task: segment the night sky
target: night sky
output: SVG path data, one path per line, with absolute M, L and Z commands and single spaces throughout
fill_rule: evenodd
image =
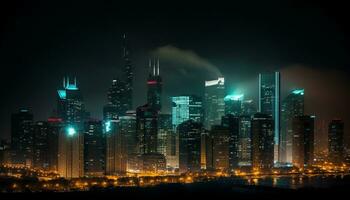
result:
M 148 58 L 159 57 L 164 85 L 163 90 L 164 112 L 169 112 L 169 96 L 192 93 L 202 95 L 204 88 L 204 81 L 223 75 L 226 79 L 227 92 L 243 92 L 246 98 L 258 99 L 258 73 L 279 70 L 282 76 L 282 95 L 285 96 L 289 90 L 299 87 L 305 88 L 306 114 L 315 114 L 317 118 L 317 125 L 328 122 L 332 118 L 344 118 L 347 135 L 350 129 L 350 115 L 349 44 L 349 31 L 346 27 L 346 5 L 303 3 L 261 1 L 245 3 L 210 5 L 198 3 L 169 2 L 165 4 L 157 3 L 147 4 L 136 3 L 128 5 L 115 1 L 76 1 L 72 2 L 52 1 L 14 2 L 10 5 L 0 5 L 1 16 L 0 55 L 1 76 L 0 81 L 2 86 L 0 110 L 0 138 L 10 138 L 10 115 L 22 108 L 29 108 L 34 114 L 35 120 L 44 120 L 49 117 L 56 106 L 56 91 L 62 84 L 62 79 L 64 75 L 76 76 L 78 80 L 78 87 L 82 90 L 87 109 L 91 112 L 92 118 L 102 118 L 102 107 L 106 102 L 106 94 L 113 77 L 119 76 L 122 65 L 122 44 L 121 37 L 124 32 L 128 34 L 132 53 L 131 57 L 135 74 L 134 108 L 146 102 L 146 81 Z M 325 143 L 324 133 L 317 133 L 316 137 L 321 137 Z

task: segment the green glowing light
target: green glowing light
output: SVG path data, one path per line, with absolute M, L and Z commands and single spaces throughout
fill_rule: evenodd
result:
M 111 121 L 107 121 L 105 124 L 105 130 L 106 132 L 110 132 L 112 128 L 111 127 Z
M 226 101 L 227 101 L 234 100 L 232 101 L 242 100 L 244 96 L 244 94 L 235 94 L 231 95 L 227 95 L 224 99 Z
M 293 90 L 292 93 L 298 95 L 304 95 L 304 89 L 295 89 L 297 90 Z
M 66 99 L 66 91 L 64 90 L 59 90 L 57 91 L 60 98 L 61 99 Z
M 70 136 L 74 136 L 76 134 L 76 130 L 72 127 L 68 127 L 67 130 L 68 135 Z

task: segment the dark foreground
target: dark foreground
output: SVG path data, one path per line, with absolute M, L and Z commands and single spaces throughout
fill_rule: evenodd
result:
M 177 199 L 181 200 L 190 198 L 197 199 L 225 199 L 248 199 L 281 199 L 279 200 L 292 199 L 298 200 L 301 199 L 331 199 L 346 198 L 350 196 L 350 183 L 345 183 L 327 188 L 314 188 L 286 189 L 261 186 L 233 185 L 217 182 L 206 182 L 208 183 L 178 184 L 170 184 L 151 187 L 130 187 L 108 188 L 97 188 L 87 192 L 61 192 L 21 193 L 0 193 L 0 200 L 11 199 L 61 199 L 92 199 L 101 200 L 109 198 L 118 199 L 155 199 Z

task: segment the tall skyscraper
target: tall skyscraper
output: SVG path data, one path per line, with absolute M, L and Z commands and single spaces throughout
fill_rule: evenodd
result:
M 75 77 L 73 82 L 70 81 L 69 77 L 66 78 L 63 78 L 63 88 L 57 91 L 58 93 L 58 102 L 57 107 L 58 117 L 62 119 L 64 123 L 73 125 L 78 129 L 81 131 L 83 127 L 84 120 L 86 119 L 88 115 L 86 111 L 85 110 L 85 105 L 80 91 L 78 87 L 77 86 L 77 81 Z
M 124 67 L 125 85 L 125 102 L 127 110 L 132 110 L 133 108 L 133 104 L 132 106 L 133 100 L 133 80 L 134 76 L 133 74 L 133 70 L 130 58 L 130 46 L 129 41 L 126 34 L 123 34 L 123 51 Z
M 48 170 L 50 166 L 49 159 L 49 149 L 49 145 L 50 135 L 48 123 L 44 121 L 39 121 L 34 124 L 33 151 L 33 167 L 40 169 Z
M 251 125 L 252 143 L 252 166 L 254 170 L 270 170 L 274 165 L 274 130 L 273 121 L 272 116 L 260 113 L 256 113 L 252 119 Z
M 235 169 L 238 167 L 239 157 L 239 126 L 240 118 L 231 114 L 226 115 L 222 117 L 222 122 L 221 126 L 227 129 L 228 131 L 228 158 L 229 165 L 228 169 L 231 170 Z
M 62 128 L 64 128 L 63 120 L 59 118 L 55 117 L 51 117 L 47 119 L 48 127 L 48 150 L 47 155 L 48 153 L 49 163 L 49 169 L 53 171 L 58 171 L 58 157 L 59 135 L 62 130 Z
M 162 105 L 161 103 L 162 87 L 162 79 L 160 75 L 160 72 L 159 59 L 158 59 L 156 64 L 154 60 L 153 67 L 150 59 L 149 62 L 149 75 L 147 81 L 147 102 L 150 106 L 150 107 L 160 113 Z
M 344 155 L 345 151 L 344 146 L 344 123 L 343 121 L 339 119 L 335 119 L 330 122 L 328 128 L 328 146 L 329 144 L 328 151 L 328 156 L 330 161 L 336 164 L 340 164 L 340 163 L 344 162 Z
M 212 141 L 212 165 L 213 169 L 223 171 L 229 170 L 231 164 L 232 168 L 236 166 L 236 160 L 233 160 L 237 153 L 235 147 L 236 143 L 231 146 L 230 147 L 230 142 L 234 142 L 231 140 L 234 140 L 235 136 L 236 127 L 233 127 L 236 125 L 235 120 L 232 119 L 234 118 L 226 118 L 222 123 L 226 126 L 218 125 L 213 125 L 211 131 L 210 129 L 210 134 Z M 229 154 L 232 153 L 232 155 Z
M 144 154 L 157 153 L 157 125 L 158 111 L 148 104 L 146 104 L 146 105 L 138 107 L 136 111 L 136 127 L 138 139 L 138 151 L 140 154 Z
M 179 136 L 179 167 L 180 173 L 189 172 L 198 172 L 201 168 L 201 134 L 203 129 L 201 123 L 196 122 L 192 120 L 189 120 L 182 123 L 177 127 L 177 131 Z
M 231 114 L 237 116 L 241 115 L 242 113 L 242 103 L 244 95 L 243 94 L 239 94 L 237 95 L 229 95 L 225 96 L 224 100 L 225 104 L 225 114 Z
M 60 176 L 68 179 L 73 178 L 78 178 L 84 176 L 84 149 L 83 151 L 84 145 L 84 136 L 83 132 L 78 129 L 73 125 L 69 125 L 62 129 L 59 135 L 59 140 L 58 145 L 59 143 L 58 154 L 58 172 Z
M 312 165 L 314 154 L 314 116 L 298 116 L 293 118 L 292 126 L 293 132 L 293 152 L 292 157 L 293 165 L 299 168 L 309 167 Z
M 202 99 L 199 97 L 195 95 L 184 95 L 180 96 L 177 96 L 171 97 L 172 103 L 172 122 L 173 130 L 176 131 L 177 126 L 183 122 L 188 120 L 190 119 L 196 122 L 202 123 L 203 117 L 203 110 Z
M 33 156 L 33 116 L 27 109 L 22 109 L 18 113 L 12 114 L 11 121 L 11 138 L 12 164 L 20 164 L 28 166 L 32 166 Z
M 248 116 L 252 116 L 257 112 L 257 108 L 254 101 L 250 99 L 246 99 L 248 100 L 243 100 L 242 105 L 242 115 Z
M 251 166 L 251 150 L 252 146 L 251 142 L 251 115 L 243 115 L 239 117 L 239 133 L 238 152 L 238 165 L 241 166 Z
M 102 122 L 97 120 L 89 120 L 84 123 L 84 172 L 86 176 L 100 176 L 104 175 L 105 171 L 105 165 L 106 145 L 106 140 L 105 136 L 102 132 L 103 128 L 102 127 Z
M 280 72 L 274 72 L 276 73 L 259 74 L 259 112 L 265 114 L 269 115 L 272 117 L 274 124 L 274 161 L 275 163 L 279 161 L 279 155 L 280 133 Z
M 204 124 L 206 129 L 210 129 L 212 125 L 220 125 L 221 123 L 221 117 L 224 116 L 225 112 L 225 105 L 224 101 L 225 93 L 225 84 L 224 77 L 220 77 L 216 80 L 205 81 L 205 87 L 204 112 L 205 110 L 204 119 L 205 117 Z
M 172 140 L 171 140 L 174 134 L 173 135 L 172 126 L 172 115 L 170 114 L 159 114 L 158 119 L 158 133 L 157 140 L 158 138 L 157 145 L 158 153 L 162 154 L 167 157 L 167 156 L 169 152 L 171 156 L 171 149 L 167 149 L 168 146 L 172 144 Z
M 292 124 L 293 118 L 299 116 L 303 116 L 304 114 L 304 89 L 295 89 L 283 100 L 281 108 L 281 121 L 280 148 L 279 152 L 280 160 L 283 163 L 291 163 L 292 161 L 292 155 L 293 149 L 292 151 L 293 143 L 293 133 Z

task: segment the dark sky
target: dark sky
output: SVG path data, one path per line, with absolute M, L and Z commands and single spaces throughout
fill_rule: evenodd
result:
M 140 105 L 145 102 L 145 84 L 148 57 L 159 57 L 161 62 L 161 71 L 164 81 L 164 111 L 169 112 L 169 96 L 184 93 L 202 94 L 204 80 L 214 78 L 220 74 L 225 75 L 228 92 L 235 91 L 245 92 L 247 98 L 256 99 L 258 93 L 257 76 L 259 72 L 281 70 L 283 95 L 292 88 L 301 87 L 306 88 L 306 114 L 316 114 L 318 121 L 327 121 L 333 118 L 344 118 L 347 133 L 350 125 L 349 62 L 349 31 L 346 25 L 346 5 L 319 3 L 299 3 L 284 1 L 251 1 L 247 3 L 223 4 L 184 3 L 178 2 L 143 4 L 145 3 L 123 4 L 118 1 L 77 1 L 71 2 L 51 1 L 14 2 L 10 5 L 1 5 L 0 65 L 1 71 L 0 137 L 10 137 L 10 114 L 22 107 L 31 108 L 36 120 L 45 120 L 56 106 L 56 90 L 61 84 L 63 75 L 76 76 L 88 109 L 94 118 L 101 118 L 103 106 L 106 102 L 106 93 L 113 77 L 119 76 L 122 65 L 121 36 L 124 31 L 128 33 L 131 45 L 133 66 L 135 67 L 135 105 Z

